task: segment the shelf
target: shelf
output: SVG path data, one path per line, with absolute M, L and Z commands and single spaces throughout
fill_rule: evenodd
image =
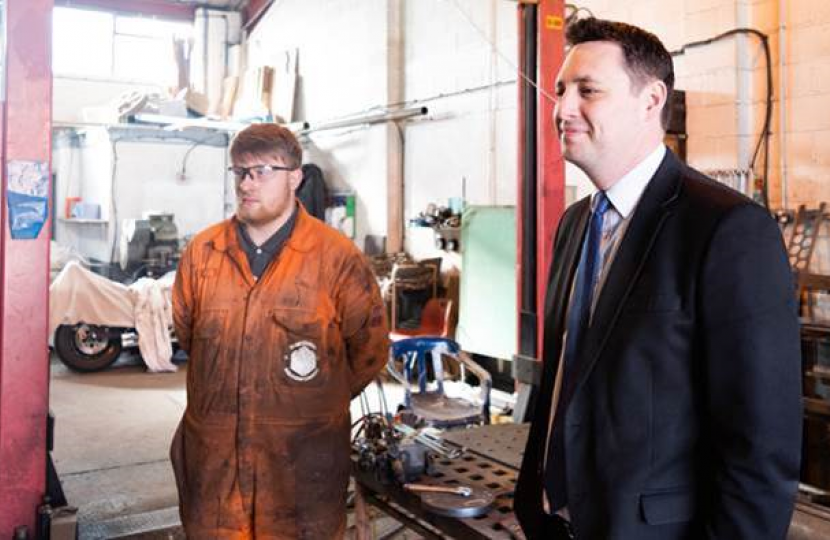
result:
M 109 223 L 109 220 L 102 219 L 80 218 L 58 218 L 59 222 L 71 224 L 91 224 L 104 225 Z

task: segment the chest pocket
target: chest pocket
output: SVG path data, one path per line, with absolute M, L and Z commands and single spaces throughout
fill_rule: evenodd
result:
M 341 371 L 340 361 L 332 355 L 333 349 L 328 342 L 327 321 L 316 312 L 298 309 L 276 309 L 271 312 L 266 322 L 270 329 L 272 349 L 269 374 L 271 383 L 280 400 L 299 418 L 316 418 L 342 414 L 348 405 L 348 378 Z

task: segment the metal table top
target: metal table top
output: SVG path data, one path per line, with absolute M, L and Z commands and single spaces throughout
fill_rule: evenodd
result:
M 419 496 L 404 491 L 400 486 L 382 484 L 370 473 L 353 468 L 353 473 L 357 482 L 367 491 L 368 502 L 383 509 L 402 521 L 414 520 L 418 526 L 433 530 L 434 537 L 449 537 L 468 539 L 521 540 L 525 538 L 519 527 L 513 512 L 513 497 L 521 456 L 528 433 L 528 425 L 504 424 L 472 428 L 444 433 L 444 440 L 466 448 L 461 457 L 455 460 L 441 459 L 434 460 L 431 474 L 418 480 L 419 483 L 443 485 L 463 485 L 491 490 L 496 496 L 496 503 L 490 511 L 483 515 L 473 518 L 455 518 L 439 516 L 422 509 Z M 430 532 L 418 529 L 421 534 Z
M 443 436 L 444 440 L 466 449 L 475 454 L 492 460 L 518 471 L 521 467 L 521 462 L 529 432 L 529 424 L 499 424 L 446 432 Z

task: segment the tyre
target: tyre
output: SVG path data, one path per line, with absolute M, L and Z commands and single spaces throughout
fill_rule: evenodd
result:
M 96 326 L 83 324 L 73 325 L 62 325 L 57 328 L 54 340 L 55 350 L 60 360 L 67 366 L 73 370 L 81 372 L 92 372 L 101 370 L 106 368 L 115 362 L 122 350 L 121 332 L 104 326 Z

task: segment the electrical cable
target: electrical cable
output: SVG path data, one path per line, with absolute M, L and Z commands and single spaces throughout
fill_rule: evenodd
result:
M 451 3 L 464 19 L 469 23 L 491 47 L 491 50 L 504 60 L 514 71 L 518 73 L 520 78 L 537 90 L 540 94 L 552 103 L 555 103 L 555 98 L 529 78 L 519 67 L 519 66 L 503 53 L 501 51 L 496 44 L 492 42 L 485 32 L 475 24 L 465 11 L 458 5 L 458 0 L 451 0 Z
M 117 207 L 116 190 L 117 166 L 118 162 L 117 145 L 121 139 L 113 139 L 111 142 L 112 155 L 111 174 L 111 199 L 110 203 L 112 210 L 113 236 L 111 251 L 110 264 L 114 264 L 116 254 L 117 246 L 119 239 L 119 227 Z
M 226 133 L 222 132 L 215 132 L 202 139 L 194 142 L 188 149 L 185 153 L 182 160 L 182 166 L 180 172 L 180 177 L 185 179 L 186 175 L 186 167 L 188 158 L 192 151 L 196 148 L 200 146 L 205 144 L 218 136 L 227 137 Z
M 771 135 L 771 122 L 773 105 L 772 101 L 773 97 L 772 63 L 768 35 L 756 29 L 742 27 L 727 31 L 708 39 L 686 43 L 678 49 L 670 53 L 673 57 L 685 54 L 686 50 L 692 48 L 710 44 L 728 37 L 740 34 L 749 34 L 758 37 L 763 47 L 766 65 L 766 107 L 763 127 L 757 142 L 748 169 L 754 169 L 762 143 L 764 147 L 764 163 L 761 187 L 762 201 L 765 207 L 769 208 L 768 189 L 769 161 L 769 139 Z
M 766 63 L 767 83 L 766 109 L 763 129 L 758 139 L 749 168 L 754 169 L 762 143 L 765 149 L 764 156 L 764 164 L 761 188 L 762 203 L 768 208 L 769 141 L 772 113 L 772 75 L 771 54 L 769 48 L 768 36 L 759 30 L 752 28 L 736 28 L 720 34 L 712 38 L 688 43 L 684 45 L 679 49 L 670 53 L 673 56 L 684 55 L 687 49 L 710 44 L 716 41 L 738 34 L 751 34 L 759 38 L 763 47 Z M 513 69 L 518 73 L 520 78 L 537 90 L 540 95 L 552 102 L 556 102 L 553 97 L 533 81 L 492 42 L 484 31 L 475 24 L 469 16 L 459 5 L 457 0 L 451 0 L 451 4 L 461 15 L 482 37 L 490 45 L 492 50 L 499 56 Z M 566 8 L 572 9 L 567 21 L 571 21 L 574 17 L 578 18 L 580 12 L 584 12 L 590 17 L 595 16 L 589 9 L 566 3 Z
M 111 246 L 111 250 L 110 263 L 114 263 L 116 254 L 120 231 L 120 226 L 118 218 L 117 195 L 117 184 L 118 160 L 117 144 L 120 142 L 162 142 L 169 139 L 161 139 L 151 136 L 148 137 L 143 136 L 129 139 L 119 138 L 115 138 L 111 139 L 112 162 L 111 167 L 111 201 L 112 215 L 111 220 L 113 224 L 113 238 Z M 196 147 L 204 144 L 218 136 L 226 136 L 225 132 L 214 132 L 208 136 L 192 144 L 186 152 L 182 164 L 181 174 L 184 176 L 186 169 L 186 162 L 189 155 Z
M 423 98 L 416 98 L 411 100 L 392 103 L 382 106 L 377 106 L 366 110 L 365 113 L 375 109 L 391 108 L 399 106 L 409 106 L 432 101 L 449 97 L 454 97 L 491 89 L 507 85 L 516 84 L 517 78 L 502 80 L 492 83 L 471 87 L 456 91 L 437 94 Z
M 566 25 L 571 23 L 573 21 L 579 19 L 579 14 L 583 12 L 586 13 L 588 18 L 593 18 L 595 17 L 591 10 L 587 8 L 578 6 L 574 4 L 565 4 L 565 17 Z M 570 10 L 570 13 L 567 12 Z

